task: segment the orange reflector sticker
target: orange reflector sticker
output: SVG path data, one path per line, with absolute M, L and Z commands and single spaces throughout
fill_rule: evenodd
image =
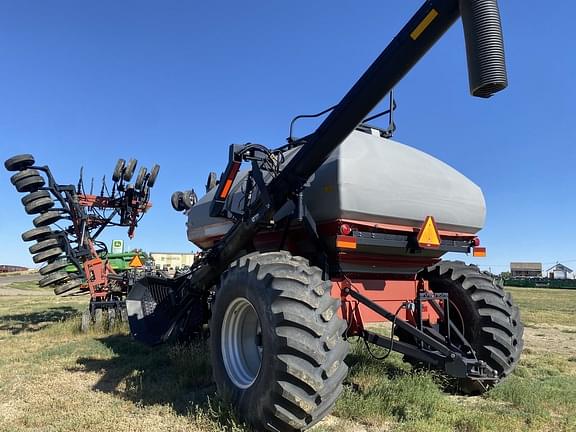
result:
M 129 267 L 142 267 L 143 265 L 142 261 L 139 256 L 140 255 L 135 255 L 129 263 Z
M 473 256 L 476 257 L 485 257 L 487 256 L 487 252 L 485 247 L 474 247 L 473 250 Z
M 226 198 L 228 194 L 233 183 L 233 180 L 231 179 L 227 179 L 225 183 L 224 187 L 219 197 L 223 199 Z
M 348 236 L 342 235 L 338 235 L 336 238 L 336 246 L 337 248 L 348 249 L 356 249 L 357 245 L 355 237 Z
M 422 248 L 438 248 L 441 243 L 441 239 L 437 229 L 436 225 L 432 216 L 427 216 L 421 228 L 417 238 L 418 245 Z

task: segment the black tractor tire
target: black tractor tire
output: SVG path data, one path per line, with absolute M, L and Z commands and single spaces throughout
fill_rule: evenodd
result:
M 15 186 L 18 192 L 34 192 L 36 191 L 45 185 L 45 181 L 41 176 L 37 175 L 38 176 L 31 176 L 20 180 L 15 183 Z
M 34 165 L 35 161 L 34 157 L 30 154 L 24 154 L 20 155 L 16 155 L 8 159 L 4 162 L 5 168 L 9 171 L 18 171 L 23 170 L 29 167 Z
M 27 242 L 29 241 L 40 240 L 48 238 L 54 235 L 54 231 L 48 226 L 44 227 L 34 228 L 25 232 L 21 236 L 23 241 Z
M 147 184 L 149 187 L 153 187 L 156 181 L 160 168 L 160 166 L 156 164 L 155 164 L 151 170 L 150 175 L 149 175 Z
M 137 164 L 137 160 L 135 159 L 130 159 L 124 170 L 123 177 L 123 179 L 127 182 L 129 182 L 132 178 Z
M 40 279 L 38 283 L 40 287 L 44 287 L 48 285 L 55 284 L 57 284 L 65 282 L 69 279 L 69 277 L 68 273 L 64 272 L 56 272 L 44 277 Z
M 59 239 L 55 238 L 49 238 L 37 242 L 37 243 L 29 247 L 29 252 L 32 254 L 36 254 L 55 247 L 59 247 L 60 243 Z
M 51 198 L 41 198 L 30 202 L 25 206 L 25 210 L 27 214 L 32 215 L 45 212 L 49 210 L 53 207 L 55 203 Z
M 210 345 L 214 379 L 219 392 L 256 431 L 300 432 L 314 425 L 331 411 L 342 390 L 342 383 L 349 369 L 344 361 L 349 349 L 348 343 L 343 337 L 347 324 L 337 315 L 341 300 L 331 297 L 331 282 L 323 280 L 321 269 L 309 266 L 307 259 L 292 256 L 287 251 L 249 254 L 233 262 L 223 275 L 217 288 L 210 321 Z M 248 350 L 254 360 L 254 345 L 259 350 L 259 368 L 237 369 L 252 371 L 252 382 L 240 381 L 242 373 L 230 372 L 235 355 L 233 347 L 247 344 L 222 343 L 226 340 L 249 341 Z M 226 323 L 238 321 L 235 307 L 249 303 L 259 325 L 254 327 L 254 318 L 250 322 L 257 331 L 242 330 L 236 339 L 228 338 L 238 326 Z
M 483 382 L 469 379 L 459 379 L 457 385 L 457 390 L 466 394 L 480 394 L 506 379 L 517 366 L 523 346 L 523 325 L 520 320 L 519 308 L 513 301 L 510 294 L 506 292 L 487 275 L 481 272 L 476 266 L 457 261 L 445 261 L 420 271 L 419 277 L 429 282 L 431 291 L 448 293 L 450 301 L 450 315 L 457 327 L 463 325 L 465 329 L 460 329 L 476 353 L 478 360 L 483 360 L 492 368 L 498 372 L 499 380 Z
M 118 159 L 113 172 L 112 177 L 113 182 L 117 182 L 122 178 L 123 172 L 125 165 L 125 160 L 123 159 Z
M 135 189 L 140 190 L 142 190 L 144 183 L 146 179 L 147 170 L 145 167 L 141 167 L 138 175 L 134 185 Z
M 23 206 L 26 206 L 29 202 L 42 198 L 50 198 L 50 193 L 46 190 L 38 190 L 40 191 L 33 192 L 24 196 L 21 200 Z
M 34 262 L 36 263 L 49 262 L 49 263 L 53 261 L 60 256 L 63 252 L 63 251 L 60 247 L 57 247 L 44 251 L 37 254 L 32 257 Z
M 64 259 L 64 260 L 55 261 L 41 268 L 40 267 L 39 273 L 44 276 L 58 271 L 63 269 L 68 266 L 68 261 Z
M 74 279 L 74 280 L 69 281 L 61 285 L 59 285 L 54 288 L 54 293 L 57 295 L 61 295 L 72 290 L 77 288 L 81 286 L 82 282 L 79 280 Z
M 33 219 L 33 224 L 37 227 L 41 227 L 48 226 L 60 220 L 64 216 L 62 212 L 54 211 L 50 211 L 42 214 Z

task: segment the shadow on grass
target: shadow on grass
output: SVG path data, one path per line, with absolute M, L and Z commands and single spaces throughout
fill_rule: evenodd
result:
M 41 311 L 0 316 L 0 331 L 9 331 L 11 334 L 16 335 L 25 332 L 36 332 L 56 323 L 63 321 L 78 313 L 78 310 L 69 306 L 62 306 L 45 309 Z
M 109 393 L 130 400 L 139 405 L 170 405 L 178 415 L 194 415 L 199 411 L 208 412 L 212 419 L 221 425 L 221 430 L 238 429 L 239 423 L 231 413 L 226 404 L 219 400 L 216 394 L 216 387 L 213 383 L 207 343 L 202 341 L 189 345 L 168 345 L 148 347 L 136 342 L 129 335 L 112 335 L 96 339 L 113 352 L 113 357 L 107 359 L 84 357 L 77 359 L 77 366 L 68 370 L 75 372 L 96 372 L 102 376 L 93 387 L 94 390 Z

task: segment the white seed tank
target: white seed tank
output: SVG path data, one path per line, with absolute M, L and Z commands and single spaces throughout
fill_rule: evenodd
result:
M 331 155 L 315 174 L 304 194 L 306 205 L 317 222 L 339 219 L 349 219 L 368 222 L 420 227 L 426 216 L 432 215 L 440 229 L 475 234 L 483 227 L 485 220 L 485 201 L 481 189 L 469 179 L 445 163 L 421 151 L 394 141 L 359 131 L 354 131 Z M 209 213 L 210 203 L 215 192 L 215 187 L 205 195 L 188 213 L 187 231 L 189 240 L 202 248 L 210 247 L 217 238 L 225 234 L 232 225 L 229 220 L 222 218 L 210 218 Z M 241 209 L 246 172 L 241 172 L 237 176 L 227 202 L 227 208 L 233 210 Z

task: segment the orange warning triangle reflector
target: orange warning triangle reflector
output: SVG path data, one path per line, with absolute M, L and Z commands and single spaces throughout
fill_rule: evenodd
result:
M 135 255 L 131 260 L 129 263 L 129 267 L 142 267 L 143 265 L 141 258 L 140 259 L 139 255 Z
M 434 220 L 432 216 L 427 216 L 421 228 L 417 238 L 418 243 L 421 248 L 438 248 L 441 243 L 441 239 L 439 234 Z

